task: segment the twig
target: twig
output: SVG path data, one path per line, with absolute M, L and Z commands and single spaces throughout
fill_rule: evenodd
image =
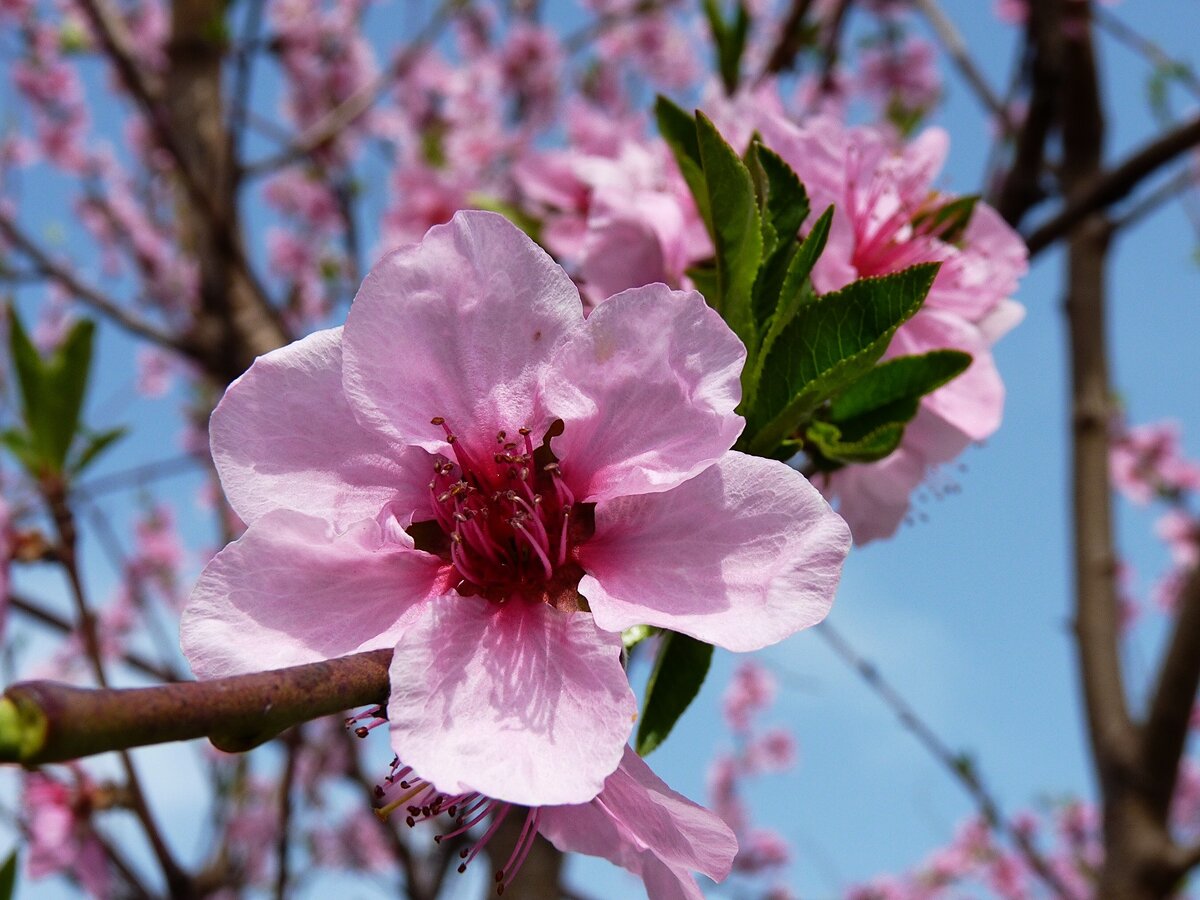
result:
M 276 856 L 277 862 L 274 895 L 277 900 L 286 900 L 288 893 L 289 869 L 289 852 L 291 840 L 292 805 L 292 791 L 295 780 L 299 752 L 303 745 L 302 726 L 298 725 L 290 731 L 285 740 L 286 752 L 286 760 L 284 769 L 279 785 L 279 821 L 276 839 Z
M 157 480 L 185 473 L 203 464 L 194 455 L 188 454 L 180 456 L 148 463 L 92 479 L 71 488 L 71 495 L 93 499 L 103 494 L 130 487 L 139 487 Z
M 241 169 L 241 176 L 252 177 L 271 172 L 306 158 L 332 141 L 367 112 L 387 88 L 407 71 L 426 51 L 427 47 L 468 0 L 443 0 L 429 21 L 376 78 L 356 91 L 337 106 L 330 110 L 297 137 L 291 145 L 275 155 L 248 164 Z
M 193 355 L 187 344 L 178 338 L 162 331 L 79 279 L 68 269 L 53 260 L 50 255 L 25 234 L 6 214 L 0 213 L 0 232 L 6 240 L 26 255 L 42 276 L 54 281 L 68 293 L 131 333 L 187 356 Z
M 269 740 L 295 724 L 355 707 L 386 702 L 391 650 L 378 650 L 290 668 L 202 682 L 189 682 L 134 689 L 88 689 L 47 681 L 24 682 L 9 687 L 0 701 L 0 760 L 31 765 L 74 759 L 112 750 L 205 737 L 226 752 L 242 752 Z
M 1073 896 L 1064 886 L 1028 835 L 1013 826 L 1002 812 L 998 802 L 988 790 L 972 764 L 962 755 L 951 750 L 903 697 L 881 674 L 875 665 L 864 659 L 827 621 L 820 624 L 815 630 L 844 662 L 854 670 L 893 712 L 901 723 L 925 748 L 964 788 L 974 801 L 980 813 L 991 828 L 1002 833 L 1015 845 L 1034 872 L 1062 900 L 1070 900 Z
M 1111 12 L 1098 5 L 1094 5 L 1091 14 L 1094 22 L 1117 39 L 1145 57 L 1153 64 L 1161 68 L 1169 68 L 1181 82 L 1196 96 L 1200 98 L 1200 80 L 1191 66 L 1170 56 L 1157 44 L 1129 26 Z
M 1123 198 L 1145 178 L 1190 149 L 1200 144 L 1200 115 L 1159 136 L 1128 157 L 1124 161 L 1101 174 L 1090 176 L 1077 191 L 1072 192 L 1060 212 L 1031 232 L 1026 239 L 1030 254 L 1034 256 L 1070 232 L 1089 215 L 1102 210 Z
M 74 626 L 67 620 L 34 603 L 21 595 L 9 594 L 7 600 L 9 608 L 17 611 L 28 617 L 61 633 L 68 633 L 74 631 Z M 134 651 L 126 651 L 120 659 L 131 668 L 162 682 L 172 682 L 181 680 L 176 673 L 149 660 Z
M 1012 132 L 1012 124 L 1006 106 L 992 89 L 970 56 L 967 46 L 960 33 L 935 0 L 915 0 L 915 5 L 925 16 L 944 49 L 983 104 L 1001 124 L 1005 134 Z
M 793 68 L 796 58 L 803 46 L 804 26 L 809 10 L 812 5 L 812 0 L 793 0 L 790 7 L 779 28 L 777 39 L 768 56 L 762 72 L 757 80 L 761 82 L 770 77 Z
M 1114 234 L 1126 229 L 1152 213 L 1165 203 L 1180 198 L 1189 188 L 1196 186 L 1197 174 L 1186 168 L 1178 172 L 1172 177 L 1113 216 L 1110 226 Z
M 250 0 L 249 8 L 245 14 L 241 44 L 246 50 L 238 55 L 233 82 L 231 119 L 228 135 L 230 144 L 229 158 L 235 161 L 240 159 L 240 151 L 245 132 L 250 106 L 251 77 L 257 52 L 251 48 L 261 27 L 263 8 L 266 0 Z

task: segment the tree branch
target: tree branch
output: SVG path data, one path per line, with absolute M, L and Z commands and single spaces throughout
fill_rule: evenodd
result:
M 966 45 L 960 33 L 935 0 L 915 0 L 915 5 L 927 19 L 943 48 L 982 103 L 998 121 L 1007 135 L 1012 129 L 1009 113 L 1004 104 L 988 83 L 970 56 Z
M 88 689 L 47 681 L 24 682 L 9 687 L 0 701 L 0 761 L 33 765 L 68 760 L 112 750 L 205 737 L 226 752 L 242 752 L 271 739 L 295 724 L 355 707 L 387 702 L 390 650 L 378 650 L 296 667 L 201 682 L 189 682 L 134 689 Z
M 69 269 L 53 260 L 50 255 L 19 228 L 14 221 L 4 214 L 0 214 L 0 235 L 29 258 L 41 276 L 55 282 L 69 294 L 122 328 L 157 345 L 171 349 L 185 356 L 194 357 L 193 351 L 184 341 L 159 329 L 122 306 L 96 289 L 77 278 Z
M 1079 191 L 1071 193 L 1060 212 L 1031 232 L 1025 239 L 1032 257 L 1070 232 L 1089 215 L 1106 208 L 1128 195 L 1142 180 L 1190 149 L 1200 144 L 1200 115 L 1163 134 L 1103 174 L 1088 180 Z
M 1012 842 L 1035 874 L 1059 897 L 1068 900 L 1074 896 L 1063 884 L 1027 834 L 1013 826 L 1002 812 L 999 803 L 987 789 L 977 771 L 964 756 L 951 750 L 893 686 L 887 682 L 873 664 L 859 655 L 826 620 L 816 627 L 816 631 L 845 663 L 852 668 L 894 713 L 902 725 L 964 788 L 974 801 L 979 812 L 990 828 L 1001 833 Z
M 1150 701 L 1147 716 L 1142 726 L 1139 757 L 1147 792 L 1153 808 L 1166 822 L 1178 779 L 1179 763 L 1183 755 L 1189 730 L 1189 722 L 1200 684 L 1200 567 L 1196 567 L 1188 578 L 1180 597 L 1180 608 Z

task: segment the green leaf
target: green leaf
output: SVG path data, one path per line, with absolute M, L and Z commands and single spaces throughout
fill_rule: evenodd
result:
M 898 447 L 906 426 L 901 422 L 889 422 L 854 440 L 845 440 L 837 425 L 819 421 L 811 424 L 806 431 L 806 441 L 828 460 L 841 463 L 868 463 L 880 460 L 891 454 Z
M 722 137 L 712 122 L 701 112 L 696 113 L 696 131 L 705 180 L 709 209 L 721 212 L 713 220 L 711 234 L 716 252 L 719 298 L 715 308 L 751 351 L 757 346 L 751 306 L 753 284 L 761 261 L 763 241 L 760 216 L 750 172 L 739 156 Z
M 765 332 L 756 358 L 748 362 L 743 379 L 744 409 L 751 409 L 755 407 L 763 369 L 775 343 L 801 306 L 816 297 L 809 281 L 812 269 L 825 247 L 835 209 L 830 205 L 815 223 L 792 257 L 777 297 L 775 307 L 767 321 Z
M 714 259 L 709 259 L 695 265 L 686 270 L 686 274 L 692 281 L 699 292 L 704 296 L 711 306 L 715 306 L 717 294 L 719 287 L 716 264 Z
M 30 339 L 13 306 L 8 307 L 10 349 L 19 390 L 21 395 L 23 416 L 30 431 L 30 436 L 36 439 L 38 430 L 30 417 L 42 408 L 41 397 L 43 386 L 43 364 L 40 355 Z M 34 445 L 29 448 L 36 453 L 38 447 Z
M 10 428 L 0 433 L 0 443 L 7 448 L 33 478 L 40 478 L 40 456 L 33 446 L 29 435 L 14 428 Z
M 665 740 L 679 718 L 697 695 L 709 669 L 713 650 L 712 646 L 680 633 L 665 632 L 657 659 L 647 685 L 646 697 L 636 740 L 637 753 L 645 756 Z
M 79 446 L 79 450 L 74 455 L 74 459 L 67 468 L 72 475 L 78 475 L 108 448 L 127 433 L 127 429 L 123 427 L 118 427 L 101 432 L 88 434 L 83 444 Z
M 740 62 L 744 52 L 750 24 L 750 18 L 746 6 L 740 0 L 736 5 L 733 21 L 728 23 L 724 20 L 718 0 L 704 0 L 703 5 L 717 51 L 718 67 L 726 94 L 732 96 L 737 90 L 740 79 Z
M 921 397 L 939 388 L 963 372 L 973 360 L 969 353 L 953 350 L 939 350 L 920 355 L 897 357 L 878 365 L 835 398 L 830 406 L 829 419 L 834 422 L 845 422 L 903 399 Z
M 15 847 L 0 868 L 0 900 L 12 900 L 15 890 L 18 856 L 17 850 Z
M 759 143 L 752 145 L 751 168 L 759 187 L 763 223 L 764 245 L 763 253 L 765 260 L 757 275 L 753 288 L 753 307 L 755 324 L 762 333 L 779 304 L 786 275 L 799 246 L 797 235 L 810 210 L 807 194 L 801 181 L 780 157 Z
M 936 237 L 947 243 L 956 244 L 961 241 L 967 228 L 980 197 L 976 194 L 957 198 L 931 210 L 923 211 L 913 218 L 913 226 L 922 232 Z
M 95 324 L 88 320 L 80 320 L 74 324 L 64 341 L 53 354 L 43 370 L 45 391 L 40 401 L 46 408 L 43 427 L 46 432 L 42 440 L 49 455 L 48 461 L 57 472 L 63 469 L 70 446 L 80 428 L 80 419 L 90 371 Z
M 646 625 L 636 625 L 625 629 L 622 633 L 623 646 L 627 652 L 645 640 L 659 633 L 659 629 L 655 627 Z
M 468 203 L 473 208 L 495 212 L 504 216 L 537 243 L 541 244 L 542 221 L 529 214 L 516 205 L 498 197 L 480 193 L 475 193 L 468 196 Z
M 712 220 L 698 138 L 695 118 L 682 108 L 660 94 L 656 99 L 655 112 L 659 132 L 670 148 L 695 201 L 699 212 L 710 233 L 712 232 Z
M 821 296 L 800 306 L 771 348 L 763 366 L 758 393 L 752 413 L 754 427 L 746 444 L 750 453 L 769 455 L 792 433 L 797 430 L 825 399 L 832 397 L 871 369 L 885 350 L 897 328 L 920 308 L 937 272 L 938 263 L 918 265 L 892 275 L 859 280 L 838 291 Z

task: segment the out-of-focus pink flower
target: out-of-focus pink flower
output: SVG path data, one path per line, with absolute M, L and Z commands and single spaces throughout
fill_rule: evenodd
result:
M 1114 486 L 1133 502 L 1143 504 L 1160 495 L 1173 495 L 1181 492 L 1200 490 L 1200 466 L 1186 459 L 1182 456 L 1179 424 L 1173 420 L 1121 429 L 1114 438 L 1110 452 L 1110 471 Z
M 767 829 L 756 829 L 751 831 L 740 845 L 734 864 L 735 871 L 746 874 L 757 874 L 786 865 L 790 859 L 790 849 L 786 841 L 778 832 Z
M 925 111 L 936 102 L 941 92 L 941 80 L 936 66 L 937 56 L 935 48 L 929 41 L 907 34 L 899 42 L 882 41 L 867 48 L 861 55 L 859 83 L 862 91 L 885 110 L 895 103 L 906 111 Z
M 621 630 L 635 624 L 661 625 L 734 650 L 755 650 L 821 620 L 829 608 L 850 539 L 846 527 L 812 486 L 786 465 L 728 451 L 744 422 L 735 414 L 745 349 L 701 296 L 652 285 L 611 297 L 584 320 L 579 294 L 565 273 L 519 230 L 494 213 L 462 212 L 415 244 L 389 255 L 364 281 L 344 329 L 324 331 L 260 358 L 228 391 L 210 422 L 214 458 L 231 504 L 250 528 L 206 567 L 183 617 L 182 645 L 199 677 L 217 677 L 393 646 L 389 725 L 396 754 L 445 791 L 473 790 L 506 802 L 540 805 L 585 802 L 595 796 L 620 759 L 636 705 L 620 662 Z M 654 408 L 654 420 L 631 420 L 632 408 Z
M 762 666 L 752 661 L 745 661 L 738 666 L 723 698 L 723 709 L 726 721 L 733 732 L 744 732 L 749 729 L 751 716 L 774 703 L 777 687 L 775 677 Z
M 92 897 L 103 898 L 110 895 L 110 876 L 107 863 L 107 855 L 92 825 L 92 814 L 96 803 L 98 787 L 81 767 L 71 766 L 73 784 L 64 783 L 39 770 L 24 774 L 22 811 L 29 842 L 27 862 L 29 876 L 35 879 L 58 873 L 66 874 L 77 880 L 83 889 Z
M 137 353 L 137 372 L 136 386 L 139 393 L 146 398 L 156 398 L 164 396 L 170 389 L 172 380 L 172 370 L 175 359 L 159 348 L 155 347 L 140 347 Z

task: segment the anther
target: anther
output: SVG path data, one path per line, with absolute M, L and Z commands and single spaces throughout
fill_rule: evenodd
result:
M 445 421 L 444 417 L 440 416 L 434 416 L 431 420 L 431 424 L 439 426 L 444 425 Z

